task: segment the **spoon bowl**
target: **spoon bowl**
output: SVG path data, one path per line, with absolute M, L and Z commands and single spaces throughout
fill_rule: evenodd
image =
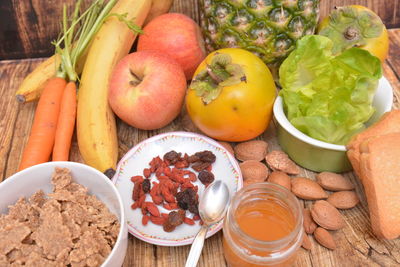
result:
M 225 216 L 228 205 L 230 198 L 229 190 L 225 183 L 219 180 L 218 180 L 207 187 L 204 192 L 200 199 L 199 204 L 199 214 L 205 225 L 211 225 L 220 221 Z

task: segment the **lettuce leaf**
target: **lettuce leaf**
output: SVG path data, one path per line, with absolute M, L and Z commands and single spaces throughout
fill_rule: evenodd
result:
M 378 58 L 371 55 L 368 51 L 357 48 L 351 48 L 336 56 L 332 54 L 332 41 L 327 37 L 316 35 L 308 35 L 299 40 L 296 49 L 285 59 L 279 70 L 281 89 L 280 94 L 283 98 L 284 109 L 289 121 L 298 129 L 309 136 L 322 141 L 342 145 L 347 143 L 352 136 L 365 128 L 365 123 L 371 117 L 375 110 L 371 103 L 380 78 L 382 74 L 381 64 Z

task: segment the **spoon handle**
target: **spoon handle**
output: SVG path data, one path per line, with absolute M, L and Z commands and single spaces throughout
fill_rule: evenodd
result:
M 198 261 L 201 254 L 204 243 L 205 238 L 208 230 L 208 226 L 204 224 L 199 231 L 196 236 L 191 246 L 191 247 L 186 263 L 185 267 L 196 267 Z

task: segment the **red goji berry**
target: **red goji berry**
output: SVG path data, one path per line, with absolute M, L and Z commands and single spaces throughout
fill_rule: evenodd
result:
M 174 164 L 174 167 L 180 169 L 187 168 L 189 166 L 188 162 L 183 160 L 184 161 L 179 161 Z
M 172 209 L 169 203 L 165 203 L 164 202 L 163 207 L 168 210 L 173 210 L 173 207 Z
M 150 177 L 152 172 L 151 171 L 149 168 L 145 168 L 143 171 L 143 173 L 144 177 L 149 178 Z
M 163 198 L 161 196 L 155 195 L 156 196 L 152 196 L 152 198 L 153 202 L 157 205 L 159 205 L 163 203 Z
M 159 225 L 163 225 L 163 223 L 164 223 L 166 219 L 164 217 L 160 217 L 150 216 L 150 221 L 155 224 Z
M 194 220 L 187 217 L 186 216 L 183 220 L 183 222 L 189 225 L 194 225 L 195 224 Z
M 142 207 L 143 203 L 144 203 L 146 196 L 144 195 L 142 195 L 137 202 L 138 202 L 138 207 Z
M 132 209 L 134 209 L 138 208 L 138 203 L 136 200 L 131 206 Z
M 165 201 L 170 203 L 175 202 L 175 198 L 169 191 L 167 187 L 163 187 L 161 190 L 161 193 Z
M 142 223 L 145 227 L 147 225 L 150 218 L 150 216 L 144 215 L 142 218 Z
M 168 219 L 169 214 L 167 213 L 161 213 L 161 215 L 164 219 Z
M 137 176 L 133 176 L 131 177 L 131 181 L 135 183 L 138 182 L 142 182 L 144 180 L 142 176 L 138 175 Z
M 195 182 L 197 179 L 196 174 L 192 173 L 190 173 L 189 175 L 188 173 L 189 179 L 191 182 Z
M 147 215 L 148 211 L 146 205 L 142 205 L 141 208 L 142 215 Z
M 171 174 L 172 173 L 170 168 L 168 166 L 164 168 L 163 173 L 167 176 L 169 177 Z
M 167 176 L 163 175 L 159 175 L 158 177 L 157 175 L 157 179 L 161 181 L 162 180 L 167 180 L 171 179 Z
M 193 218 L 194 221 L 196 221 L 200 220 L 200 216 L 198 215 L 194 215 Z
M 141 187 L 141 183 L 140 182 L 137 182 L 134 184 L 134 188 L 132 194 L 132 198 L 135 202 L 136 201 L 140 198 L 140 192 L 142 191 Z
M 159 217 L 160 215 L 160 213 L 156 205 L 152 202 L 145 202 L 146 207 L 149 213 L 154 216 Z

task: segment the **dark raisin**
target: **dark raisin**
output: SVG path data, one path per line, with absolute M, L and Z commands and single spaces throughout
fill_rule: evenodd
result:
M 209 184 L 213 182 L 214 181 L 214 177 L 213 173 L 210 172 L 206 170 L 202 170 L 198 175 L 198 179 L 204 184 Z
M 170 224 L 169 220 L 166 220 L 163 224 L 163 228 L 165 232 L 173 232 L 171 231 L 175 230 L 176 226 Z
M 193 204 L 188 206 L 188 210 L 192 213 L 196 215 L 199 215 L 198 205 L 197 204 Z
M 144 179 L 144 181 L 142 183 L 142 189 L 144 193 L 148 193 L 150 191 L 151 185 L 150 180 L 148 179 Z
M 177 211 L 173 211 L 169 213 L 168 217 L 168 221 L 171 225 L 176 226 L 177 226 L 182 224 L 185 217 L 185 212 L 184 210 L 181 210 Z
M 178 201 L 178 205 L 181 209 L 186 210 L 188 209 L 188 204 L 187 203 L 182 201 Z
M 204 151 L 195 153 L 195 156 L 199 157 L 201 161 L 211 163 L 215 162 L 216 158 L 216 156 L 210 151 L 206 150 Z
M 200 159 L 199 157 L 195 155 L 192 155 L 187 158 L 189 159 L 187 159 L 189 163 L 193 163 L 201 160 Z
M 176 162 L 180 160 L 181 156 L 181 153 L 177 153 L 177 152 L 173 150 L 171 151 L 166 153 L 163 157 L 164 161 L 166 160 L 167 161 L 171 164 L 175 164 Z
M 207 162 L 197 161 L 199 162 L 196 162 L 191 166 L 193 170 L 198 171 L 196 172 L 201 172 L 201 171 L 206 169 L 212 164 Z

